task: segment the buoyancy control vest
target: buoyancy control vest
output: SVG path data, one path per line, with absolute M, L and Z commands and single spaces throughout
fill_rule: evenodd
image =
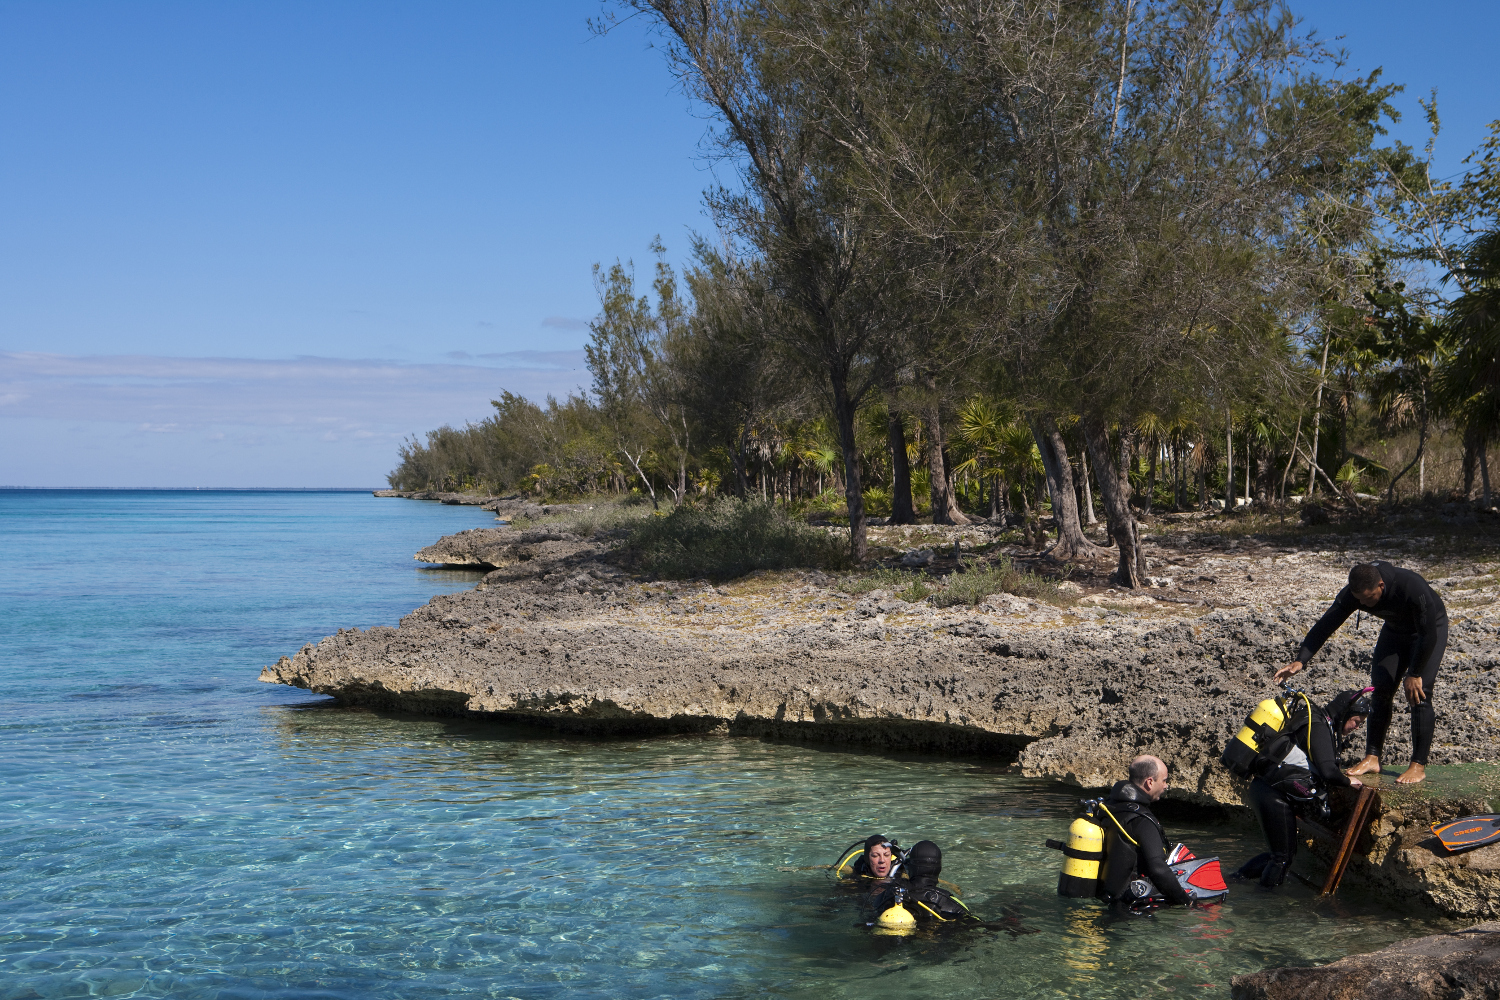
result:
M 1328 813 L 1326 791 L 1322 788 L 1312 764 L 1312 728 L 1323 715 L 1302 691 L 1288 691 L 1285 695 L 1261 701 L 1248 715 L 1242 728 L 1228 743 L 1221 757 L 1221 763 L 1237 776 L 1246 779 L 1260 779 L 1305 809 L 1323 815 Z

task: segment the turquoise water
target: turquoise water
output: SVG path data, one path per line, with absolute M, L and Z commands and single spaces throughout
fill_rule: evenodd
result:
M 1008 774 L 996 764 L 704 737 L 590 741 L 464 723 L 345 711 L 305 692 L 256 682 L 259 667 L 341 627 L 391 624 L 435 594 L 470 587 L 478 575 L 420 569 L 409 554 L 441 535 L 494 522 L 478 510 L 338 493 L 0 491 L 0 671 L 0 997 L 306 998 L 551 997 L 1140 997 L 1144 992 L 1227 997 L 1229 976 L 1273 964 L 1323 962 L 1431 929 L 1350 888 L 1331 902 L 1294 883 L 1275 894 L 1237 887 L 1226 906 L 1112 923 L 1093 905 L 1055 897 L 1057 855 L 1040 844 L 1064 832 L 1076 793 Z M 872 937 L 859 926 L 859 903 L 817 871 L 854 837 L 870 832 L 938 841 L 970 907 L 999 925 L 982 931 L 906 940 Z M 1205 854 L 1238 859 L 1258 850 L 1253 830 L 1169 821 L 1167 828 Z

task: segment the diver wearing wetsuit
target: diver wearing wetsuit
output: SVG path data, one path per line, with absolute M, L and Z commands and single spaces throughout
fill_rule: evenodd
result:
M 1438 668 L 1447 643 L 1449 623 L 1442 600 L 1419 574 L 1379 561 L 1352 567 L 1347 585 L 1303 640 L 1295 661 L 1275 671 L 1275 680 L 1281 682 L 1302 669 L 1338 627 L 1358 610 L 1384 620 L 1373 652 L 1370 683 L 1374 690 L 1366 742 L 1366 757 L 1348 772 L 1355 775 L 1379 772 L 1381 753 L 1391 720 L 1393 698 L 1405 675 L 1404 685 L 1411 710 L 1412 752 L 1409 769 L 1397 779 L 1401 784 L 1423 781 L 1436 722 L 1431 698 Z
M 923 840 L 906 852 L 904 866 L 909 882 L 894 882 L 885 889 L 876 902 L 876 912 L 882 912 L 900 901 L 921 922 L 946 922 L 960 919 L 968 914 L 967 908 L 946 889 L 939 885 L 942 862 L 941 850 L 934 842 Z
M 1165 793 L 1168 782 L 1167 766 L 1156 757 L 1142 756 L 1131 762 L 1129 779 L 1118 782 L 1102 805 L 1109 813 L 1101 823 L 1106 833 L 1105 859 L 1099 882 L 1098 894 L 1118 909 L 1127 910 L 1140 898 L 1132 892 L 1131 883 L 1141 879 L 1149 881 L 1169 904 L 1187 905 L 1192 901 L 1166 863 L 1167 852 L 1166 839 L 1160 823 L 1148 807 Z
M 1362 783 L 1345 775 L 1338 766 L 1335 734 L 1346 734 L 1361 726 L 1371 711 L 1366 689 L 1341 692 L 1321 710 L 1313 708 L 1309 720 L 1305 702 L 1297 698 L 1284 734 L 1293 744 L 1279 765 L 1251 780 L 1247 798 L 1265 836 L 1269 850 L 1245 863 L 1236 874 L 1243 878 L 1259 880 L 1261 885 L 1271 889 L 1281 885 L 1290 869 L 1298 847 L 1297 817 L 1312 809 L 1324 811 L 1323 789 L 1330 787 L 1360 787 Z
M 903 860 L 897 852 L 895 843 L 883 835 L 875 834 L 866 839 L 863 852 L 852 866 L 851 873 L 854 877 L 878 880 L 891 880 L 900 876 Z

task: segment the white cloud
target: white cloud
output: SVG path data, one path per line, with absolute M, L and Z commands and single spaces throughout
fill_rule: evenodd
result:
M 9 442 L 0 477 L 8 485 L 380 485 L 397 460 L 396 448 L 404 438 L 443 425 L 480 419 L 493 412 L 490 402 L 505 389 L 539 401 L 549 394 L 564 396 L 590 381 L 579 352 L 515 352 L 478 364 L 401 364 L 387 361 L 314 358 L 275 360 L 141 356 L 72 356 L 0 352 L 0 430 Z

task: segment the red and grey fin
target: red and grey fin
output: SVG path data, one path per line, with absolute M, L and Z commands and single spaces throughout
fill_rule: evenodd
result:
M 1172 870 L 1184 890 L 1196 901 L 1209 901 L 1218 899 L 1227 894 L 1228 887 L 1223 875 L 1219 859 L 1215 857 L 1200 859 L 1194 859 L 1185 863 L 1172 866 Z
M 1500 815 L 1486 814 L 1465 817 L 1442 824 L 1433 824 L 1431 828 L 1442 844 L 1450 852 L 1461 852 L 1500 841 Z

